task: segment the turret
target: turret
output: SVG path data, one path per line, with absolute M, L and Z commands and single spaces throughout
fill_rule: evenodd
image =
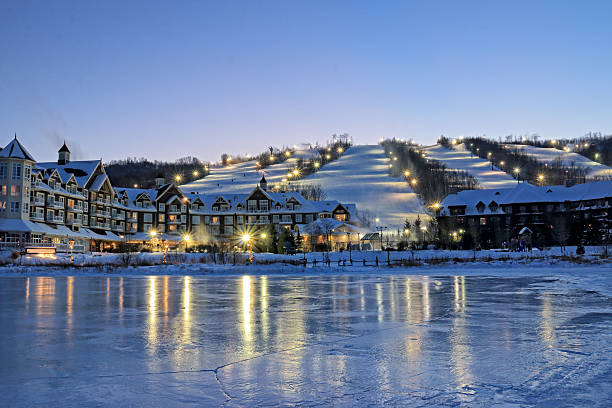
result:
M 261 179 L 259 183 L 260 187 L 262 190 L 267 191 L 267 182 L 264 175 Z
M 62 147 L 58 150 L 58 162 L 57 160 L 58 165 L 64 165 L 70 162 L 70 153 L 71 153 L 66 144 L 64 140 L 64 143 Z

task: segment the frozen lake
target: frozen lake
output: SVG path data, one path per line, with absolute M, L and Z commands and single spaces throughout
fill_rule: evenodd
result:
M 391 275 L 252 276 L 46 277 L 0 277 L 0 406 L 23 407 L 132 406 L 155 407 L 194 406 L 277 406 L 281 405 L 392 406 L 458 405 L 481 406 L 607 406 L 612 396 L 612 309 L 609 297 L 597 291 L 583 289 L 561 277 L 427 277 L 395 274 Z

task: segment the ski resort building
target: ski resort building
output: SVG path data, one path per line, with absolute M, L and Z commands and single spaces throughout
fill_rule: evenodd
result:
M 528 229 L 531 234 L 531 240 L 535 246 L 591 244 L 600 244 L 609 242 L 612 228 L 612 181 L 599 181 L 571 186 L 534 186 L 527 183 L 521 183 L 512 188 L 469 190 L 449 195 L 443 200 L 438 211 L 437 218 L 441 243 L 448 245 L 467 248 L 478 246 L 485 248 L 508 246 L 515 240 L 520 238 L 521 231 Z
M 166 183 L 162 175 L 156 177 L 156 187 L 152 189 L 122 188 L 112 186 L 101 160 L 85 161 L 71 161 L 69 148 L 65 144 L 59 149 L 57 162 L 37 162 L 16 137 L 0 153 L 0 247 L 51 247 L 65 251 L 70 243 L 78 251 L 95 250 L 101 251 L 116 248 L 120 242 L 149 244 L 153 239 L 176 243 L 184 240 L 187 235 L 195 243 L 212 243 L 229 245 L 244 233 L 262 230 L 280 232 L 284 229 L 297 233 L 301 231 L 318 231 L 314 221 L 329 219 L 336 221 L 343 231 L 350 227 L 356 211 L 355 204 L 344 204 L 337 201 L 311 201 L 294 192 L 269 192 L 265 178 L 248 194 L 209 194 L 191 191 L 187 193 L 173 183 Z

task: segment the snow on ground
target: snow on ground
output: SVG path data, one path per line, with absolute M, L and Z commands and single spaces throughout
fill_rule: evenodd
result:
M 528 145 L 518 145 L 510 144 L 509 148 L 516 149 L 536 159 L 541 162 L 551 163 L 559 157 L 565 165 L 570 165 L 573 163 L 579 166 L 585 167 L 589 169 L 588 177 L 612 177 L 612 168 L 593 161 L 586 157 L 574 152 L 567 152 L 554 148 L 548 148 L 536 147 Z
M 481 188 L 499 188 L 514 187 L 517 181 L 509 175 L 495 167 L 492 171 L 490 162 L 472 154 L 463 144 L 456 145 L 454 149 L 449 149 L 437 144 L 438 145 L 428 146 L 424 148 L 428 158 L 437 160 L 443 163 L 450 169 L 462 170 L 467 172 L 478 180 Z
M 382 147 L 378 145 L 358 145 L 350 148 L 339 159 L 328 164 L 319 171 L 305 178 L 303 182 L 321 185 L 326 194 L 328 199 L 333 199 L 345 203 L 356 203 L 358 211 L 368 210 L 374 217 L 381 219 L 378 225 L 387 226 L 393 229 L 402 228 L 406 218 L 415 219 L 419 213 L 423 219 L 425 211 L 419 197 L 402 178 L 394 178 L 389 176 L 388 171 L 389 160 L 386 156 Z
M 378 273 L 293 276 L 129 276 L 0 277 L 0 406 L 21 407 L 143 406 L 154 407 L 226 406 L 231 407 L 288 406 L 378 407 L 399 406 L 608 407 L 612 396 L 612 357 L 612 311 L 609 297 L 592 287 L 577 286 L 568 272 L 550 268 L 505 276 L 489 267 L 496 276 L 465 276 L 447 267 L 430 276 Z M 594 275 L 597 271 L 575 268 L 575 276 Z M 607 275 L 608 289 L 612 281 Z
M 184 185 L 180 186 L 185 192 L 198 192 L 202 194 L 227 193 L 247 193 L 253 190 L 264 174 L 270 187 L 279 182 L 287 175 L 289 169 L 295 166 L 298 159 L 308 160 L 319 156 L 318 151 L 313 149 L 296 150 L 290 158 L 284 162 L 272 165 L 259 171 L 254 160 L 223 167 L 211 167 L 209 175 L 203 178 Z

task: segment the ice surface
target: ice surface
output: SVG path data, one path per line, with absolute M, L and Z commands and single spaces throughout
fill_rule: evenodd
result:
M 429 276 L 407 275 L 397 270 L 392 274 L 273 276 L 24 277 L 0 278 L 0 406 L 22 407 L 133 406 L 162 407 L 203 406 L 322 406 L 450 406 L 607 406 L 612 395 L 610 345 L 612 334 L 612 310 L 609 296 L 576 284 L 582 275 L 594 277 L 596 270 L 577 267 L 570 273 L 549 268 L 539 275 L 532 270 L 525 276 L 448 276 L 448 270 Z M 610 288 L 609 268 L 599 274 Z
M 516 186 L 516 180 L 509 175 L 495 167 L 491 168 L 491 162 L 474 155 L 466 148 L 464 144 L 458 144 L 452 150 L 439 145 L 428 146 L 424 148 L 428 158 L 437 160 L 443 163 L 450 169 L 462 170 L 465 171 L 477 179 L 481 188 L 504 188 Z

